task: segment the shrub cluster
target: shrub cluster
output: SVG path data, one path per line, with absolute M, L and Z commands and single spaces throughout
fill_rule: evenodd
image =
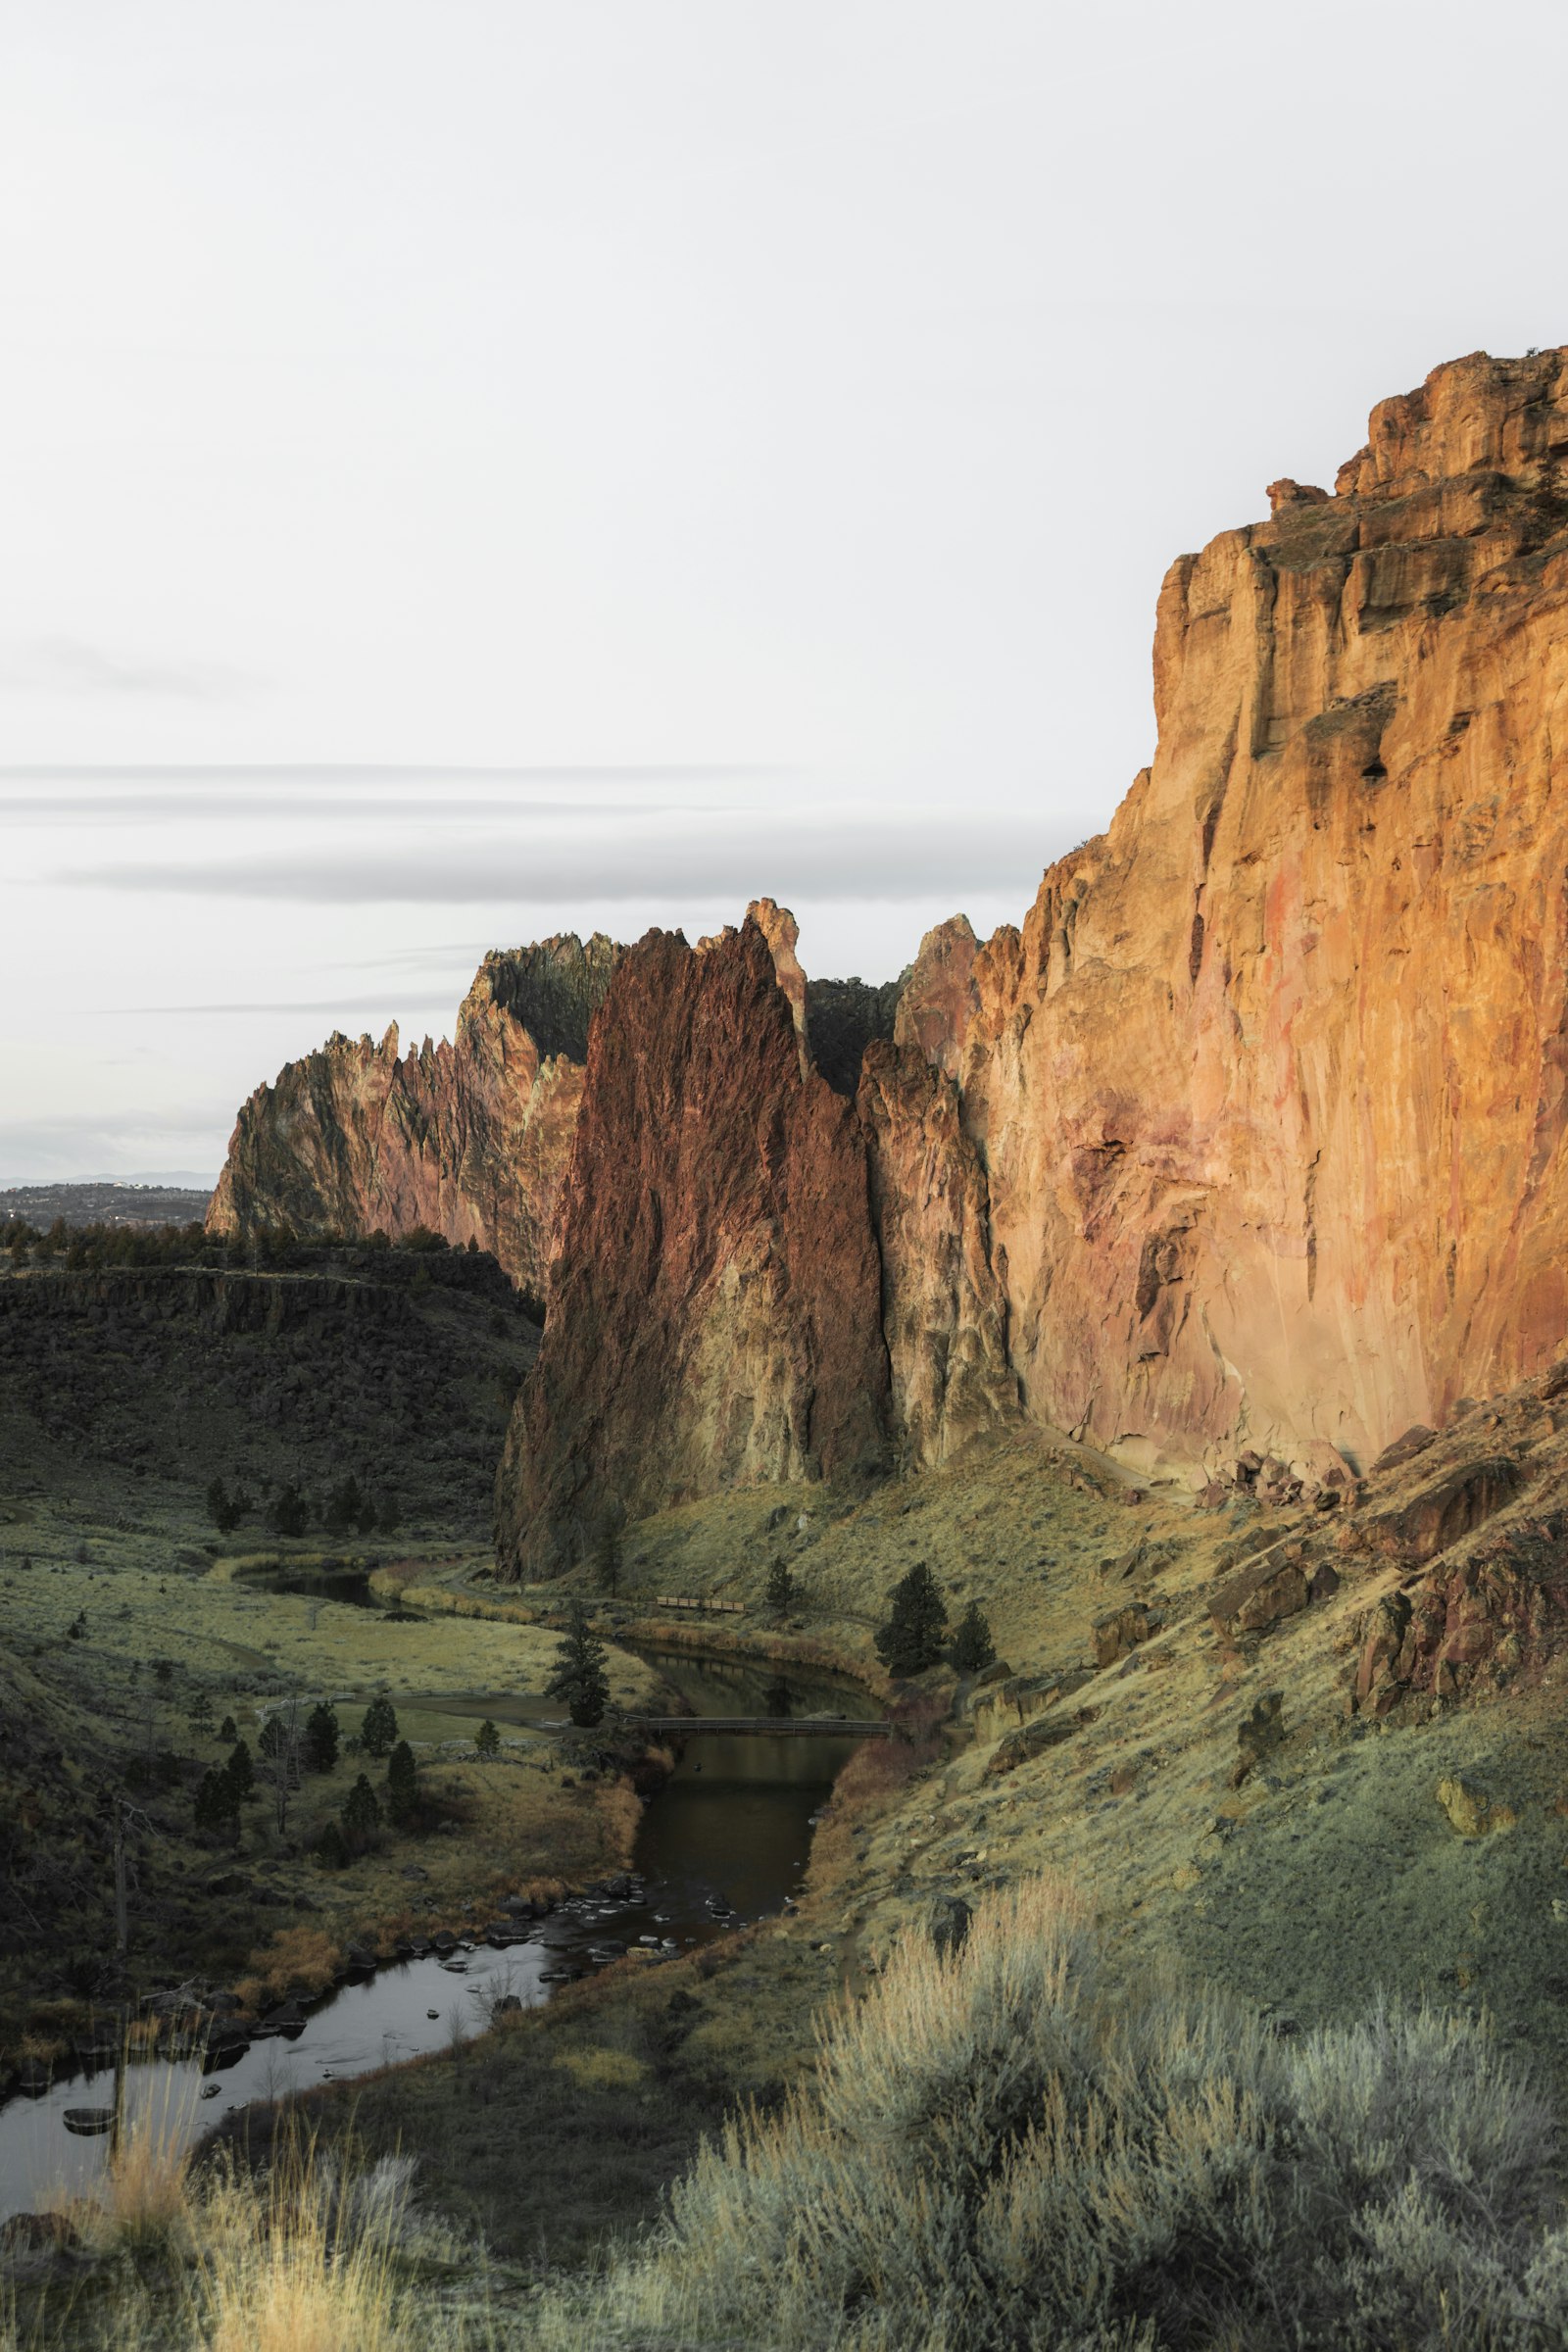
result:
M 1282 2042 L 1237 2004 L 1204 1987 L 1165 1985 L 1111 1998 L 1075 1901 L 1055 1884 L 1038 1883 L 981 1903 L 958 1949 L 907 1938 L 867 2000 L 827 2032 L 812 2082 L 776 2116 L 738 2122 L 676 2188 L 662 2234 L 594 2286 L 564 2290 L 551 2304 L 540 2344 L 642 2347 L 763 2342 L 781 2352 L 1253 2352 L 1560 2346 L 1568 2327 L 1568 2229 L 1556 2222 L 1553 2123 L 1544 2101 L 1470 2024 L 1381 2007 L 1363 2023 Z

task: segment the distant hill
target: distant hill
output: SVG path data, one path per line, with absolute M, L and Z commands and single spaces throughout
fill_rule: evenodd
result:
M 211 1191 L 175 1185 L 158 1185 L 103 1180 L 73 1183 L 42 1183 L 0 1190 L 0 1223 L 17 1219 L 44 1231 L 59 1217 L 72 1227 L 98 1225 L 138 1228 L 198 1223 L 205 1218 Z

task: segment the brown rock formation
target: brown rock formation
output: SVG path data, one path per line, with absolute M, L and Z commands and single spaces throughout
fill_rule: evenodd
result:
M 243 1105 L 207 1219 L 209 1231 L 243 1234 L 259 1223 L 286 1223 L 302 1234 L 386 1232 L 395 1239 L 422 1224 L 460 1246 L 471 1239 L 494 1253 L 515 1282 L 541 1297 L 555 1214 L 580 1098 L 589 1017 L 606 991 L 618 950 L 598 935 L 585 946 L 572 936 L 486 958 L 458 1015 L 455 1040 L 400 1056 L 395 1024 L 378 1045 L 334 1035 L 321 1050 L 287 1067 Z
M 1144 1459 L 1220 1457 L 1246 1444 L 1291 1460 L 1327 1442 L 1364 1457 L 1416 1420 L 1441 1423 L 1460 1395 L 1494 1393 L 1553 1353 L 1568 1327 L 1568 1200 L 1564 1110 L 1568 1046 L 1568 798 L 1562 793 L 1568 703 L 1568 354 L 1503 362 L 1477 356 L 1437 369 L 1419 392 L 1383 404 L 1331 500 L 1276 486 L 1276 514 L 1173 564 L 1161 594 L 1154 661 L 1159 748 L 1104 835 L 1048 872 L 1022 933 L 1001 932 L 982 950 L 962 1072 L 965 1122 L 989 1168 L 994 1262 L 1005 1266 L 1011 1356 L 1032 1412 Z
M 800 1058 L 793 1013 L 763 930 L 752 919 L 695 952 L 677 935 L 654 931 L 623 956 L 592 1032 L 539 1362 L 519 1400 L 497 1487 L 500 1558 L 515 1572 L 544 1573 L 588 1550 L 604 1521 L 727 1486 L 833 1474 L 879 1462 L 885 1443 L 888 1383 L 863 1142 L 854 1107 Z
M 893 1427 L 905 1460 L 917 1465 L 942 1460 L 990 1420 L 1016 1405 L 1016 1384 L 1006 1364 L 1006 1304 L 990 1257 L 987 1185 L 979 1152 L 962 1131 L 957 1088 L 913 1046 L 872 1042 L 865 1050 L 858 1101 L 868 1152 L 872 1215 L 882 1259 L 882 1324 L 891 1367 Z

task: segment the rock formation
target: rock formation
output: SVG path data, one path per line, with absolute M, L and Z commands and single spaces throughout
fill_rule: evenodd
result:
M 878 1466 L 884 1453 L 889 1375 L 881 1326 L 880 1267 L 869 1208 L 865 1146 L 855 1109 L 800 1054 L 794 1006 L 775 970 L 775 952 L 756 917 L 694 951 L 677 935 L 655 931 L 623 956 L 593 1028 L 538 1363 L 518 1401 L 497 1489 L 501 1561 L 515 1572 L 547 1573 L 590 1549 L 604 1524 L 732 1484 L 830 1476 Z
M 590 1016 L 605 993 L 619 950 L 598 934 L 585 945 L 572 935 L 485 959 L 457 1017 L 456 1039 L 401 1055 L 395 1024 L 378 1045 L 334 1034 L 323 1048 L 287 1067 L 242 1107 L 207 1221 L 212 1232 L 243 1235 L 258 1224 L 286 1223 L 302 1234 L 387 1232 L 394 1240 L 419 1226 L 492 1251 L 516 1284 L 542 1298 L 552 1230 L 576 1118 Z
M 1216 1457 L 1246 1443 L 1309 1464 L 1330 1444 L 1359 1458 L 1414 1421 L 1442 1422 L 1458 1396 L 1504 1388 L 1556 1351 L 1568 1323 L 1564 1075 L 1568 1060 L 1568 837 L 1562 787 L 1568 710 L 1568 354 L 1503 363 L 1479 355 L 1437 369 L 1419 392 L 1382 404 L 1331 497 L 1280 482 L 1271 521 L 1227 533 L 1170 568 L 1160 598 L 1154 656 L 1158 749 L 1103 836 L 1048 872 L 1022 933 L 1002 932 L 981 951 L 962 1068 L 965 1124 L 988 1165 L 994 1255 L 1005 1266 L 1011 1360 L 1032 1412 L 1143 1459 Z
M 878 1457 L 924 1463 L 1019 1408 L 1148 1467 L 1327 1502 L 1393 1438 L 1536 1374 L 1568 1336 L 1568 353 L 1457 360 L 1373 414 L 1369 440 L 1327 492 L 1284 478 L 1269 486 L 1270 514 L 1172 565 L 1160 595 L 1153 658 L 1157 749 L 1104 833 L 1047 871 L 1026 921 L 979 945 L 961 915 L 929 933 L 911 969 L 884 987 L 805 978 L 790 916 L 768 900 L 700 952 L 657 933 L 624 957 L 591 1033 L 553 1044 L 485 970 L 449 1055 L 334 1043 L 246 1106 L 213 1217 L 241 1223 L 263 1199 L 332 1221 L 420 1220 L 490 1240 L 513 1269 L 539 1281 L 570 1141 L 541 1367 L 519 1406 L 499 1490 L 507 1557 L 538 1564 L 572 1556 L 602 1516 L 746 1479 L 780 1479 Z

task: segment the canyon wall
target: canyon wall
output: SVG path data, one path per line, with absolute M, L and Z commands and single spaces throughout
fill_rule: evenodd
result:
M 727 1486 L 874 1472 L 885 1461 L 889 1374 L 881 1325 L 881 1266 L 870 1215 L 866 1150 L 854 1102 L 828 1085 L 802 1049 L 803 993 L 789 986 L 795 924 L 770 905 L 750 912 L 744 926 L 691 948 L 677 935 L 655 931 L 623 956 L 592 1032 L 538 1364 L 519 1396 L 497 1488 L 499 1558 L 513 1573 L 548 1574 L 592 1548 L 605 1525 Z
M 590 1017 L 607 991 L 618 949 L 597 934 L 585 945 L 572 935 L 486 957 L 458 1014 L 455 1039 L 401 1054 L 395 1025 L 378 1044 L 335 1035 L 319 1050 L 285 1067 L 273 1085 L 260 1087 L 241 1109 L 207 1221 L 211 1232 L 243 1235 L 258 1224 L 286 1223 L 301 1234 L 387 1232 L 394 1240 L 420 1226 L 492 1251 L 518 1286 L 542 1298 L 554 1224 L 580 1098 Z
M 1269 519 L 1224 533 L 1167 573 L 1153 646 L 1156 751 L 1103 834 L 1047 871 L 1025 922 L 979 943 L 960 915 L 928 934 L 910 970 L 885 986 L 807 980 L 788 912 L 760 900 L 742 929 L 698 946 L 656 932 L 633 951 L 547 942 L 544 968 L 593 966 L 557 1030 L 514 958 L 489 959 L 449 1048 L 414 1056 L 337 1039 L 245 1106 L 212 1218 L 225 1229 L 272 1204 L 295 1223 L 424 1223 L 483 1242 L 549 1299 L 541 1361 L 518 1403 L 497 1491 L 503 1557 L 516 1569 L 560 1566 L 618 1516 L 731 1485 L 931 1462 L 1017 1411 L 1200 1483 L 1250 1448 L 1315 1476 L 1536 1371 L 1568 1337 L 1568 356 L 1457 360 L 1373 414 L 1369 440 L 1327 490 L 1276 481 Z
M 1568 1324 L 1564 1074 L 1568 1046 L 1568 367 L 1560 350 L 1507 363 L 1477 356 L 1437 369 L 1419 392 L 1382 404 L 1334 493 L 1276 482 L 1270 521 L 1228 532 L 1170 567 L 1159 602 L 1154 657 L 1158 749 L 1103 837 L 1048 871 L 1027 921 L 982 948 L 961 1067 L 964 1124 L 988 1171 L 993 1252 L 1009 1298 L 1009 1356 L 1031 1412 L 1143 1460 L 1216 1461 L 1243 1445 L 1310 1461 L 1330 1445 L 1360 1458 L 1414 1421 L 1440 1422 L 1457 1398 L 1505 1387 L 1560 1349 Z

